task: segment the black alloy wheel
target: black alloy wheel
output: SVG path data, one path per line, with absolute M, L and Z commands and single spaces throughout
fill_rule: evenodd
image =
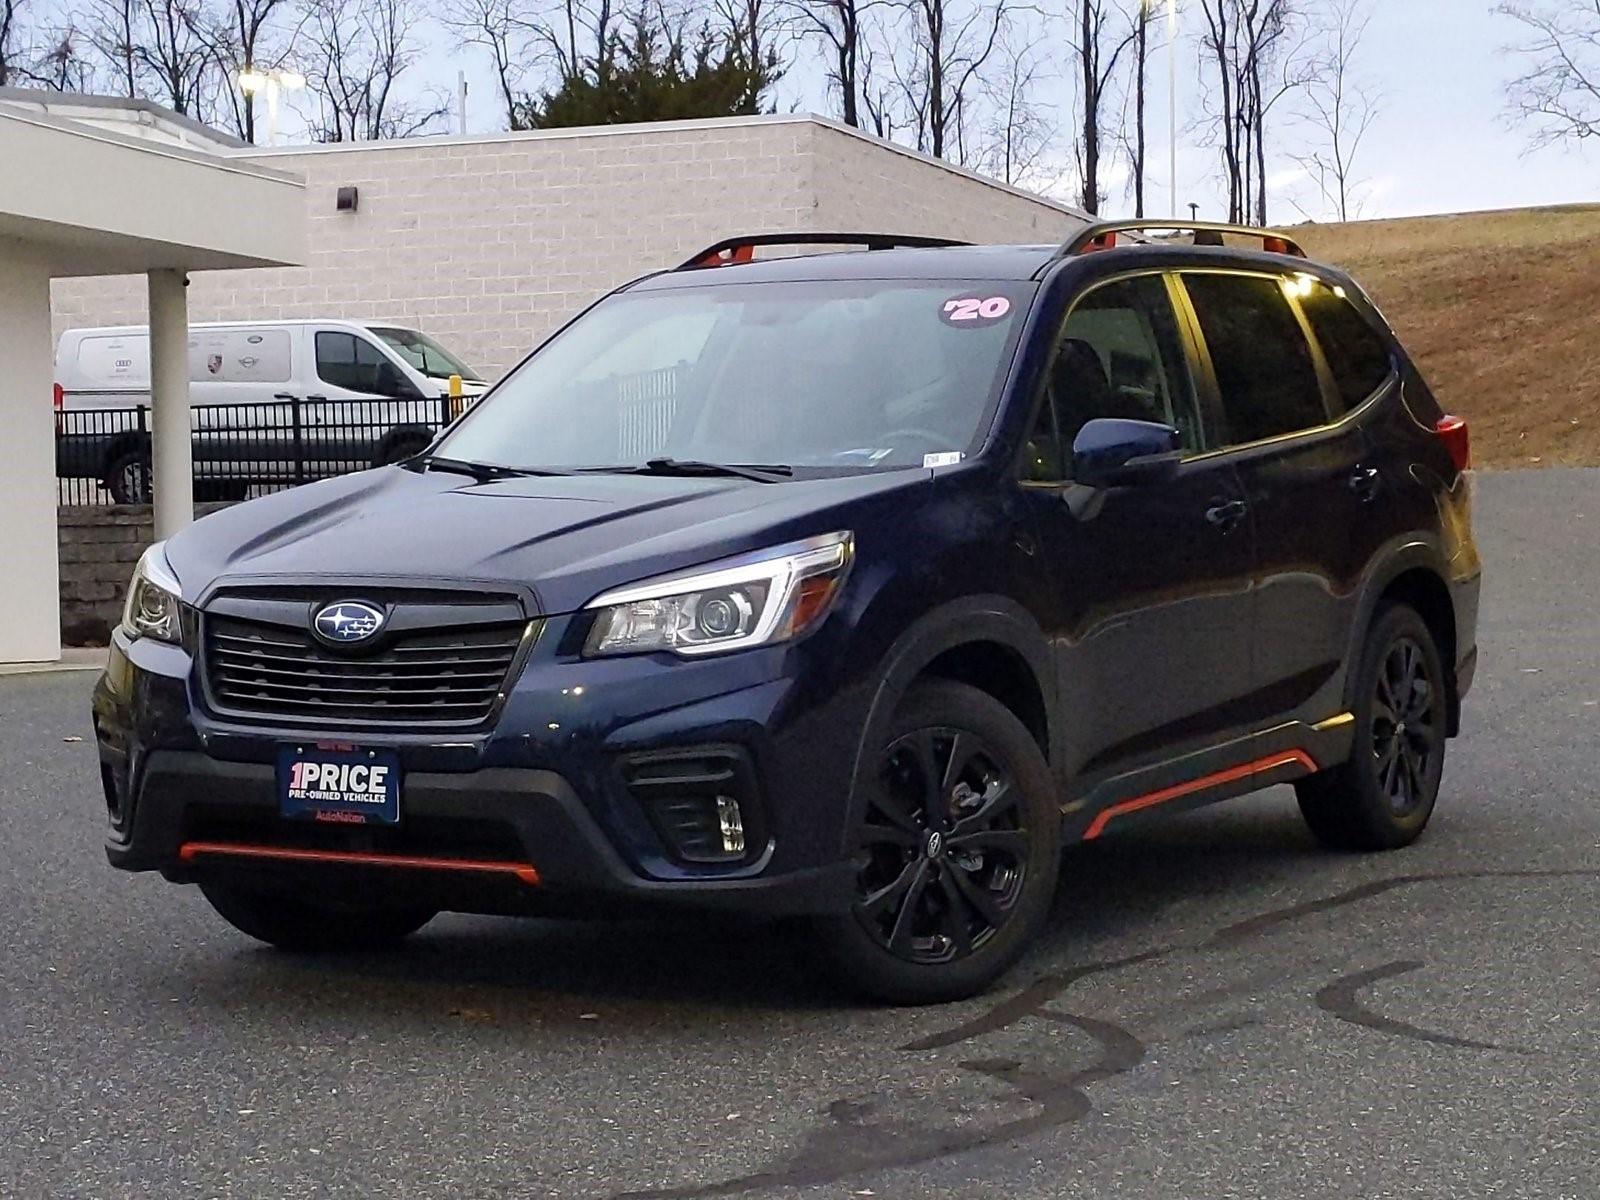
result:
M 1371 715 L 1371 744 L 1378 784 L 1395 814 L 1403 816 L 1431 798 L 1428 788 L 1444 716 L 1437 687 L 1427 674 L 1423 648 L 1412 638 L 1404 635 L 1392 642 L 1377 677 Z
M 966 956 L 986 944 L 1013 915 L 1026 878 L 1031 839 L 1016 783 L 998 755 L 976 734 L 953 728 L 929 727 L 903 734 L 886 748 L 878 787 L 870 798 L 860 840 L 864 858 L 855 913 L 871 935 L 891 954 L 914 963 L 942 963 Z
M 993 696 L 965 684 L 929 678 L 912 686 L 867 753 L 872 773 L 859 783 L 847 852 L 854 869 L 850 894 L 840 898 L 840 914 L 815 920 L 820 948 L 842 982 L 853 990 L 893 1003 L 922 1004 L 964 998 L 982 991 L 1019 959 L 1048 916 L 1060 864 L 1061 815 L 1058 790 L 1038 741 L 1016 715 Z
M 1430 628 L 1413 608 L 1396 604 L 1378 611 L 1352 673 L 1354 735 L 1349 760 L 1296 783 L 1301 812 L 1316 837 L 1330 847 L 1349 850 L 1387 850 L 1407 846 L 1422 834 L 1433 812 L 1442 777 L 1447 733 L 1447 693 L 1443 662 Z

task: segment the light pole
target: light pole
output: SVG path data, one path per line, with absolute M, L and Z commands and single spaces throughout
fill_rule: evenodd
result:
M 1177 0 L 1168 0 L 1167 25 L 1169 68 L 1169 123 L 1171 208 L 1176 217 L 1179 205 L 1177 163 L 1178 121 L 1177 87 L 1178 73 L 1177 62 L 1178 58 L 1177 39 L 1178 24 L 1177 15 Z
M 262 70 L 248 66 L 239 70 L 236 80 L 240 93 L 248 97 L 264 93 L 267 104 L 267 142 L 269 146 L 276 144 L 278 111 L 280 93 L 299 90 L 305 86 L 305 77 L 298 72 L 277 68 Z

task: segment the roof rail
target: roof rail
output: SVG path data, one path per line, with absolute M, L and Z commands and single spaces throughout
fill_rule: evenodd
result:
M 722 240 L 698 252 L 679 266 L 679 270 L 728 265 L 753 261 L 754 249 L 759 246 L 826 245 L 857 245 L 873 251 L 900 247 L 917 248 L 941 248 L 970 244 L 956 240 L 927 236 L 878 233 L 793 232 L 743 235 Z
M 1222 235 L 1232 235 L 1261 240 L 1265 251 L 1300 258 L 1308 257 L 1297 241 L 1278 232 L 1256 227 L 1229 224 L 1174 220 L 1141 219 L 1128 221 L 1110 221 L 1090 224 L 1060 246 L 1056 257 L 1067 257 L 1116 247 L 1119 233 L 1134 233 L 1152 230 L 1170 230 L 1193 233 L 1195 245 L 1222 245 Z

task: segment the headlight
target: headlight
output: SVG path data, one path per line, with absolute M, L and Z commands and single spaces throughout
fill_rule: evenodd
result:
M 689 656 L 741 649 L 794 637 L 815 625 L 831 607 L 853 558 L 853 534 L 842 531 L 786 545 L 690 573 L 662 577 L 605 593 L 585 606 L 598 611 L 584 650 L 587 656 L 665 650 Z
M 181 642 L 180 585 L 166 560 L 163 543 L 156 543 L 149 547 L 140 558 L 130 582 L 121 624 L 122 631 L 129 639 L 150 638 L 177 644 Z

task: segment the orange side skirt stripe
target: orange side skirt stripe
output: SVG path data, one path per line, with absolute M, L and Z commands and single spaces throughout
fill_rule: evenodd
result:
M 538 870 L 530 864 L 509 862 L 289 848 L 218 842 L 186 842 L 179 849 L 179 860 L 189 863 L 202 856 L 224 856 L 296 862 L 305 862 L 512 875 L 528 886 L 540 886 Z
M 1296 749 L 1280 753 L 1130 799 L 1109 807 L 1098 814 L 1084 835 L 1086 841 L 1098 838 L 1113 819 L 1178 799 L 1202 791 L 1240 781 L 1254 775 L 1293 765 L 1301 766 L 1308 772 L 1315 772 L 1320 768 L 1303 750 Z

